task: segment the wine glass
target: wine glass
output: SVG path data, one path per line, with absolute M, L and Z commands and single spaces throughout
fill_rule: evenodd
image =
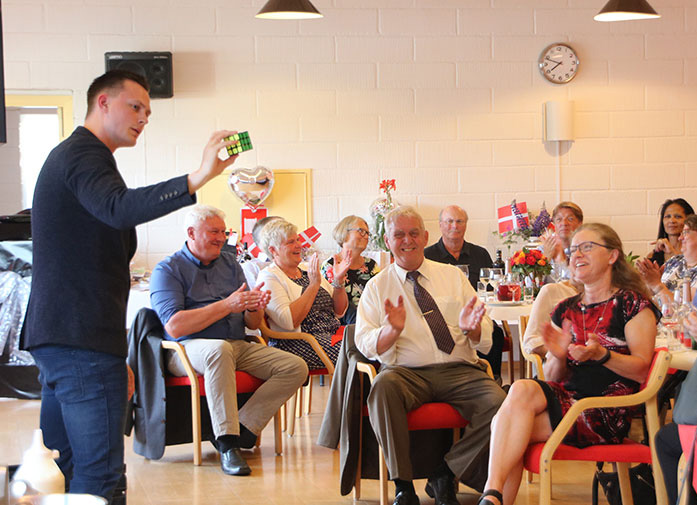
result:
M 489 268 L 481 268 L 480 271 L 480 281 L 484 283 L 485 289 L 487 292 L 488 290 L 490 277 L 491 275 L 491 269 Z
M 499 284 L 503 281 L 503 270 L 499 268 L 490 268 L 490 278 L 489 283 L 493 286 L 495 298 L 497 296 Z
M 461 264 L 463 265 L 457 265 L 455 266 L 459 269 L 464 273 L 465 277 L 469 278 L 469 265 L 465 264 Z

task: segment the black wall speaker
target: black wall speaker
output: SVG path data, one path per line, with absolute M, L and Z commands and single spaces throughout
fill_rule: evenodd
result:
M 150 98 L 171 98 L 173 94 L 172 52 L 107 52 L 105 55 L 105 61 L 106 71 L 117 69 L 127 70 L 144 76 L 147 80 L 150 86 Z

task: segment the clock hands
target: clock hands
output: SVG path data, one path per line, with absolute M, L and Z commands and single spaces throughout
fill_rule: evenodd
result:
M 553 63 L 556 63 L 556 65 L 552 68 L 549 70 L 552 71 L 557 68 L 557 67 L 563 63 L 562 61 L 557 62 L 548 57 L 545 57 L 545 59 Z

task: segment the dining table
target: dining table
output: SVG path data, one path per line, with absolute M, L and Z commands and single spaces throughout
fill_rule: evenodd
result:
M 510 325 L 515 325 L 520 332 L 519 323 L 519 316 L 529 316 L 532 309 L 532 303 L 523 301 L 515 302 L 489 300 L 485 302 L 487 313 L 492 320 L 500 322 L 505 321 Z M 514 338 L 511 334 L 511 338 L 515 356 L 517 352 L 517 357 L 519 365 L 519 370 L 520 378 L 525 378 L 525 362 L 520 349 L 520 338 Z M 511 362 L 509 366 L 515 366 Z

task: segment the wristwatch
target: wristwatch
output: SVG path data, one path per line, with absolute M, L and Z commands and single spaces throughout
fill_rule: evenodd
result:
M 335 277 L 332 281 L 331 285 L 335 288 L 343 288 L 345 285 L 345 280 L 341 281 L 340 281 Z

